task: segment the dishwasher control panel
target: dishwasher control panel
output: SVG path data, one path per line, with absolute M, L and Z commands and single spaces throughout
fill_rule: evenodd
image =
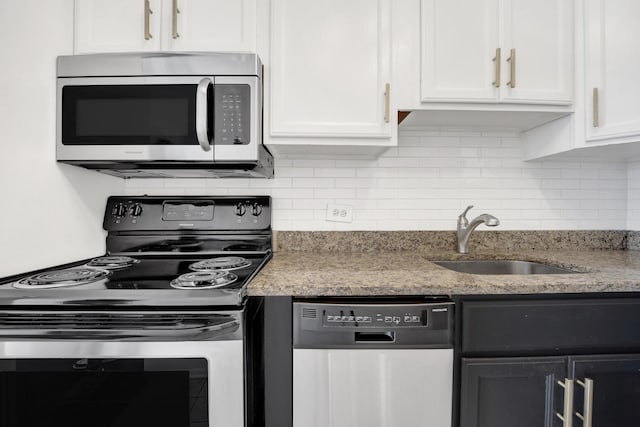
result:
M 294 304 L 294 341 L 301 345 L 327 345 L 332 348 L 331 342 L 342 345 L 352 343 L 359 346 L 368 345 L 379 345 L 392 346 L 408 344 L 417 339 L 426 345 L 439 343 L 446 344 L 450 342 L 453 328 L 453 313 L 454 303 L 450 301 L 429 303 L 365 304 L 320 303 L 297 301 Z
M 359 307 L 349 306 L 347 307 L 327 307 L 322 310 L 322 322 L 324 326 L 335 327 L 385 327 L 389 326 L 398 327 L 416 327 L 427 326 L 431 323 L 438 327 L 446 327 L 446 322 L 449 306 L 427 307 L 417 307 L 407 306 L 371 308 L 373 307 Z

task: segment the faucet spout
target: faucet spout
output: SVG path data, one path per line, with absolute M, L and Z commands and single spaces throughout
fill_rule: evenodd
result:
M 492 215 L 484 213 L 480 215 L 469 222 L 466 217 L 466 213 L 473 207 L 469 206 L 459 217 L 457 231 L 458 243 L 457 248 L 459 253 L 468 253 L 468 243 L 472 233 L 481 223 L 491 227 L 498 226 L 500 223 L 499 219 Z

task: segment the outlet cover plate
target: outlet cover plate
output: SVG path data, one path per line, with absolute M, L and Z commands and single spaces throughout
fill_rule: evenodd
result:
M 353 220 L 353 207 L 350 205 L 344 205 L 328 204 L 326 214 L 326 221 L 351 223 Z

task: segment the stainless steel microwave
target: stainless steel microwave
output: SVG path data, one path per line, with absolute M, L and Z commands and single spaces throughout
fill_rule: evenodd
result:
M 121 177 L 273 177 L 273 158 L 262 142 L 262 64 L 257 54 L 225 53 L 160 53 L 154 52 L 59 56 L 57 64 L 57 160 Z

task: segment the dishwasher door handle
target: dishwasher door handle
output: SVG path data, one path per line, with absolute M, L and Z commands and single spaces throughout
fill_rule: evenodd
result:
M 355 342 L 364 343 L 370 343 L 374 342 L 376 343 L 380 342 L 391 343 L 395 342 L 395 331 L 388 331 L 386 332 L 355 332 Z

